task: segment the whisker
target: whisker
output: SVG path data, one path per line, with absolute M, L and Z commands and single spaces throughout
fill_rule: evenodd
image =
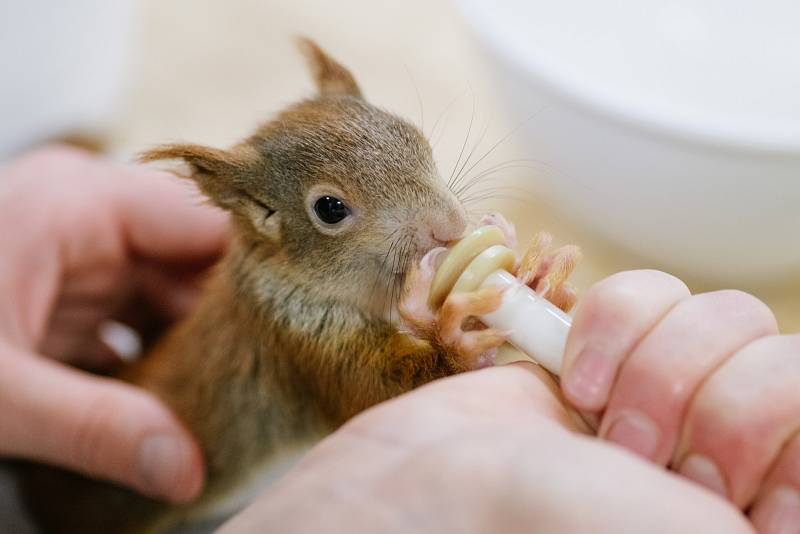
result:
M 386 237 L 382 240 L 381 239 L 380 244 L 382 244 L 384 243 L 397 233 L 399 231 L 404 228 L 400 227 L 398 227 Z
M 455 172 L 458 167 L 467 145 L 470 138 L 475 116 L 475 98 L 473 92 L 472 109 L 471 116 L 467 131 L 467 133 L 463 143 L 457 160 L 454 166 L 450 176 L 447 183 L 448 188 L 452 188 L 452 182 Z
M 413 236 L 409 236 L 408 242 L 404 252 L 403 262 L 401 272 L 402 273 L 399 279 L 399 288 L 398 305 L 401 298 L 402 300 L 405 280 L 413 258 L 414 248 L 414 240 Z
M 390 313 L 390 322 L 394 319 L 391 314 L 399 304 L 399 299 L 401 298 L 402 286 L 402 278 L 399 274 L 401 271 L 402 261 L 405 254 L 413 239 L 409 234 L 405 234 L 403 242 L 398 250 L 393 267 L 392 274 L 392 293 L 391 297 L 392 305 Z
M 457 100 L 459 100 L 469 90 L 464 90 L 463 92 L 452 99 L 443 109 L 439 114 L 431 130 L 429 138 L 433 139 L 437 128 L 440 122 Z M 445 123 L 442 123 L 442 129 L 438 138 L 433 141 L 432 148 L 436 146 L 443 136 L 445 129 Z
M 418 101 L 420 117 L 420 130 L 424 133 L 424 116 L 423 105 L 421 95 L 418 86 L 408 65 L 404 62 L 403 64 L 407 74 L 409 77 L 415 90 L 416 96 Z
M 474 204 L 488 200 L 503 200 L 508 201 L 527 202 L 527 200 L 518 196 L 509 194 L 488 194 L 469 199 L 463 203 L 466 205 Z
M 526 191 L 522 192 L 506 191 L 488 191 L 486 192 L 482 192 L 473 196 L 465 200 L 463 204 L 469 206 L 487 199 L 500 199 L 504 200 L 511 199 L 516 199 L 526 202 L 535 198 L 535 196 Z
M 397 295 L 396 304 L 399 305 L 399 299 L 402 288 L 403 274 L 405 271 L 405 257 L 413 241 L 413 237 L 409 234 L 406 234 L 406 237 L 398 255 L 398 261 L 395 270 L 395 275 Z
M 541 113 L 546 107 L 542 107 L 512 128 L 509 132 L 496 142 L 476 161 L 466 170 L 467 175 L 478 165 L 504 142 L 519 130 L 519 129 Z
M 501 166 L 514 164 L 519 165 L 528 165 L 532 168 L 536 167 L 549 168 L 553 168 L 550 164 L 541 160 L 529 158 L 518 158 L 514 159 L 511 159 L 499 162 L 495 164 L 482 169 L 478 172 L 484 172 Z
M 535 189 L 528 188 L 513 184 L 499 184 L 497 185 L 486 185 L 484 188 L 473 191 L 473 194 L 490 191 L 509 191 L 524 192 L 533 194 L 535 191 Z M 468 196 L 464 198 L 470 198 Z
M 537 171 L 541 170 L 540 166 L 524 164 L 504 164 L 500 165 L 494 166 L 482 171 L 460 187 L 455 193 L 458 198 L 475 186 L 481 184 L 484 178 L 503 171 L 511 169 L 527 169 Z
M 467 175 L 462 175 L 464 169 L 467 165 L 474 154 L 479 145 L 481 144 L 487 133 L 489 128 L 489 122 L 488 120 L 477 140 L 473 145 L 470 151 L 461 167 L 456 175 L 452 185 L 451 190 L 457 187 L 461 181 Z
M 532 194 L 536 194 L 535 188 L 529 188 L 514 184 L 486 184 L 481 188 L 471 191 L 470 195 L 463 197 L 467 200 L 475 195 L 488 192 L 501 191 L 510 191 L 518 193 Z
M 388 309 L 389 321 L 392 322 L 394 309 L 393 302 L 395 279 L 394 273 L 395 269 L 397 255 L 398 253 L 399 247 L 394 247 L 394 251 L 390 265 L 390 268 L 387 274 L 387 295 L 389 307 Z M 399 242 L 398 238 L 397 242 Z
M 398 282 L 397 286 L 398 296 L 398 305 L 402 290 L 402 283 L 407 267 L 409 253 L 411 249 L 411 245 L 413 244 L 413 238 L 408 235 L 401 250 L 397 268 L 394 270 L 399 274 L 396 278 Z
M 388 258 L 396 244 L 396 241 L 393 241 L 390 245 L 385 254 L 378 270 L 376 274 L 375 278 L 370 295 L 370 299 L 374 301 L 376 294 L 376 290 L 379 284 L 383 278 L 383 271 L 388 259 Z M 385 307 L 385 292 L 382 298 Z M 391 236 L 396 233 L 399 228 L 389 235 Z
M 405 256 L 402 272 L 404 273 L 403 277 L 407 276 L 407 274 L 414 258 L 413 249 L 413 239 L 411 239 Z

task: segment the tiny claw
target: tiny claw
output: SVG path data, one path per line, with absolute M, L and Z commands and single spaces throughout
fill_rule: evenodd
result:
M 516 245 L 516 231 L 512 223 L 508 222 L 500 213 L 492 212 L 482 216 L 479 222 L 480 225 L 493 225 L 498 227 L 502 232 L 505 238 L 506 246 L 513 249 Z

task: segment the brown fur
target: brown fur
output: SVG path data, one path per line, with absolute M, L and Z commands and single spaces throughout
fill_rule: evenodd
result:
M 401 282 L 407 267 L 449 233 L 454 237 L 465 227 L 464 211 L 439 179 L 427 141 L 414 126 L 365 102 L 351 74 L 310 41 L 302 41 L 320 92 L 317 97 L 293 105 L 233 148 L 224 150 L 185 144 L 169 145 L 144 153 L 144 161 L 178 158 L 188 163 L 192 178 L 210 199 L 231 214 L 234 237 L 226 257 L 220 262 L 196 310 L 176 327 L 146 357 L 121 373 L 120 378 L 148 389 L 165 401 L 197 437 L 207 460 L 207 487 L 193 504 L 176 508 L 114 485 L 43 467 L 28 480 L 28 503 L 42 526 L 53 532 L 140 532 L 164 529 L 202 510 L 240 483 L 254 467 L 297 442 L 317 439 L 368 407 L 438 377 L 464 370 L 465 364 L 432 341 L 404 334 L 384 313 L 393 304 L 392 282 Z M 341 192 L 357 215 L 343 230 L 327 231 L 312 220 L 306 196 L 311 187 L 332 187 Z

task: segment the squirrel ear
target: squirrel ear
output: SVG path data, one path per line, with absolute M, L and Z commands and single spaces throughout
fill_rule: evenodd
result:
M 321 96 L 351 96 L 363 98 L 361 91 L 350 71 L 325 53 L 313 40 L 305 37 L 298 37 L 297 42 L 300 51 L 304 54 Z
M 235 152 L 192 144 L 167 144 L 145 151 L 138 158 L 140 162 L 149 162 L 162 160 L 175 159 L 183 160 L 190 168 L 192 172 L 188 177 L 197 183 L 201 191 L 220 207 L 230 209 L 241 195 L 241 191 L 237 178 L 246 173 L 246 159 Z

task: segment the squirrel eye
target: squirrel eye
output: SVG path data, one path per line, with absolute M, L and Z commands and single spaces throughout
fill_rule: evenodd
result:
M 314 205 L 314 211 L 321 221 L 327 224 L 337 224 L 346 218 L 350 213 L 350 209 L 339 199 L 332 196 L 326 195 L 319 198 Z

